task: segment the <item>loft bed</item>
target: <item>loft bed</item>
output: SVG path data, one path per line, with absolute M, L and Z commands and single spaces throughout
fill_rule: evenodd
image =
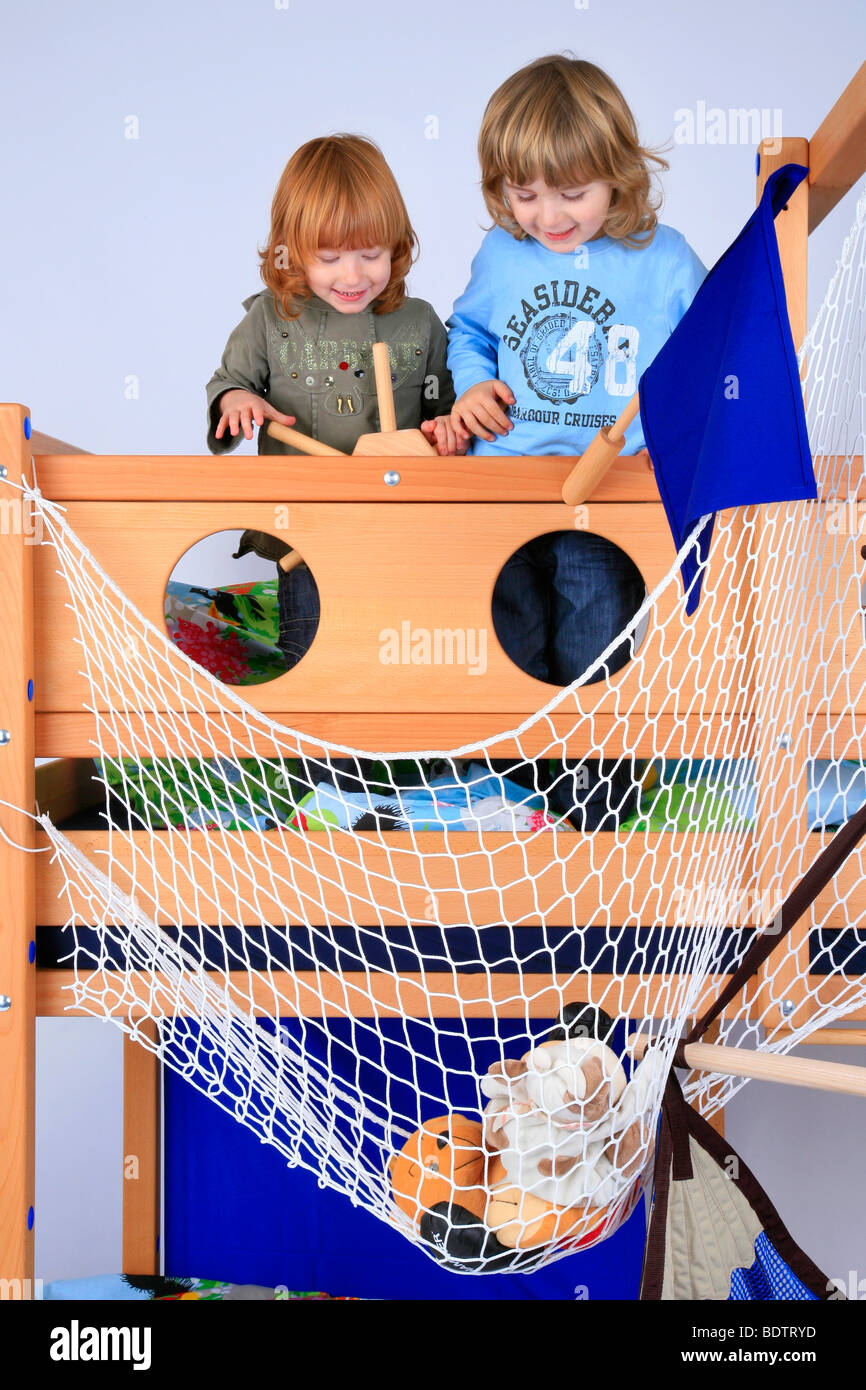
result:
M 178 556 L 207 534 L 241 526 L 268 531 L 275 506 L 290 506 L 290 539 L 311 566 L 322 596 L 322 624 L 308 656 L 284 678 L 243 691 L 247 704 L 306 737 L 387 754 L 409 748 L 457 748 L 519 725 L 548 701 L 551 689 L 523 674 L 491 640 L 486 672 L 472 676 L 453 666 L 382 666 L 369 635 L 400 624 L 405 613 L 429 628 L 489 629 L 492 587 L 505 559 L 530 537 L 574 524 L 560 496 L 573 459 L 343 459 L 96 456 L 30 429 L 29 410 L 13 403 L 0 407 L 0 450 L 10 480 L 28 480 L 33 459 L 41 495 L 64 507 L 68 523 L 139 612 L 160 627 L 167 578 Z M 8 896 L 0 952 L 0 1268 L 25 1282 L 33 1276 L 35 1018 L 77 1013 L 64 993 L 67 971 L 38 967 L 40 932 L 66 923 L 59 865 L 14 848 L 45 849 L 46 835 L 8 809 L 35 805 L 62 829 L 104 800 L 93 775 L 93 723 L 73 620 L 50 546 L 34 546 L 21 526 L 0 540 L 0 571 L 8 616 L 2 632 L 2 745 L 0 872 Z M 622 704 L 637 695 L 632 667 L 578 691 L 537 725 L 496 745 L 496 757 L 538 757 L 557 736 L 564 755 L 581 756 L 594 749 L 652 759 L 662 739 L 670 757 L 691 757 L 702 742 L 711 754 L 715 721 L 729 721 L 754 758 L 760 810 L 747 835 L 745 862 L 754 881 L 808 837 L 803 778 L 808 759 L 859 757 L 866 702 L 846 704 L 838 680 L 814 706 L 796 708 L 784 748 L 760 734 L 773 726 L 774 686 L 762 645 L 761 509 L 747 510 L 735 563 L 710 582 L 692 631 L 703 650 L 745 632 L 753 679 L 740 705 L 730 708 L 712 677 L 695 702 L 684 659 L 670 673 L 677 697 L 651 688 L 639 721 L 622 716 Z M 629 924 L 633 892 L 638 890 L 657 924 L 676 920 L 678 858 L 690 837 L 715 831 L 676 831 L 660 876 L 646 867 L 645 843 L 666 838 L 652 831 L 642 843 L 602 832 L 570 838 L 566 860 L 550 838 L 464 834 L 464 873 L 472 884 L 473 923 L 512 922 L 569 932 L 591 920 L 601 894 L 612 923 Z M 776 224 L 795 345 L 806 333 L 807 238 L 861 174 L 866 136 L 866 67 L 853 80 L 811 140 L 787 138 L 758 152 L 758 195 L 775 167 L 797 161 L 811 171 Z M 496 975 L 391 975 L 384 970 L 356 978 L 345 974 L 332 999 L 316 972 L 295 972 L 283 998 L 301 1016 L 339 1012 L 355 997 L 358 1007 L 424 1019 L 435 992 L 437 1017 L 472 1017 L 494 1008 L 504 1016 L 557 1017 L 566 978 L 524 975 L 526 998 L 516 1002 Z M 142 1275 L 157 1273 L 161 1178 L 159 1058 L 124 1037 L 123 1151 L 140 1156 L 139 1179 L 123 1184 L 123 1270 Z M 436 895 L 438 925 L 460 924 L 466 895 L 455 890 L 439 834 L 418 834 L 408 848 L 397 832 L 355 836 L 343 848 L 356 875 L 393 873 L 389 839 L 402 851 L 394 892 L 376 900 L 385 928 L 425 919 L 422 882 Z M 630 554 L 652 592 L 676 557 L 652 472 L 639 456 L 620 459 L 591 496 L 591 528 Z M 845 932 L 848 894 L 865 876 L 862 855 L 854 855 L 795 934 L 784 968 L 762 976 L 744 997 L 781 1028 L 801 1025 L 815 995 L 832 1000 L 833 978 L 810 975 L 810 925 Z M 318 919 L 303 892 L 274 906 L 273 920 L 288 927 L 352 918 L 352 892 L 322 884 Z M 642 1018 L 665 1014 L 663 979 L 631 985 L 610 975 L 593 980 L 602 1005 L 609 987 Z M 67 833 L 86 854 L 105 854 L 110 834 L 91 825 Z M 327 849 L 308 838 L 303 872 L 326 881 Z M 820 1029 L 812 1041 L 863 1043 L 866 1029 Z M 658 627 L 673 618 L 677 595 L 670 589 L 658 599 Z M 156 1022 L 127 1001 L 128 1018 L 153 1038 Z M 711 976 L 695 1008 L 711 1000 L 727 977 Z M 733 926 L 762 925 L 760 896 L 751 918 Z M 154 756 L 170 756 L 171 746 L 155 742 Z M 833 505 L 837 496 L 822 492 L 817 507 Z M 782 846 L 769 822 L 786 827 Z M 864 1009 L 846 1016 L 866 1023 Z

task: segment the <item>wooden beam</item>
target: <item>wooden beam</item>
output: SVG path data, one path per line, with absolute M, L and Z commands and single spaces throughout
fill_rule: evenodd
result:
M 0 807 L 0 890 L 3 899 L 0 920 L 0 1276 L 19 1297 L 32 1297 L 33 1266 L 35 1106 L 35 970 L 30 948 L 34 938 L 35 856 L 13 846 L 34 847 L 34 822 L 4 805 Z M 13 807 L 32 808 L 34 801 L 34 702 L 33 698 L 34 556 L 33 534 L 16 492 L 0 480 L 0 497 L 9 502 L 3 514 L 13 522 L 0 528 L 0 585 L 5 615 L 0 632 L 0 796 Z M 29 412 L 21 405 L 1 405 L 0 410 L 0 460 L 9 483 L 29 482 Z
M 380 460 L 365 458 L 318 459 L 312 468 L 309 460 L 290 455 L 225 457 L 191 456 L 79 456 L 72 460 L 55 451 L 36 458 L 40 489 L 52 501 L 166 501 L 166 476 L 172 477 L 172 500 L 224 502 L 279 501 L 387 502 L 459 501 L 489 504 L 495 502 L 561 502 L 561 486 L 576 460 L 572 457 L 442 458 L 427 460 L 416 457 Z M 593 501 L 659 501 L 659 492 L 646 454 L 620 459 L 594 495 Z M 398 486 L 385 485 L 384 474 L 389 470 L 400 472 Z
M 352 972 L 256 972 L 205 972 L 219 994 L 221 1006 L 233 1004 L 247 1017 L 373 1018 L 382 1019 L 482 1018 L 557 1019 L 564 1003 L 587 1000 L 587 975 L 526 974 L 519 977 L 505 973 L 487 974 Z M 148 1018 L 198 1016 L 200 1001 L 197 996 L 188 1006 L 179 996 L 176 982 L 148 971 L 116 972 L 116 989 L 112 989 L 113 972 L 79 973 L 81 987 L 86 989 L 89 977 L 99 1002 L 94 1007 L 75 1003 L 70 970 L 50 968 L 37 971 L 37 1011 L 39 1016 L 91 1017 L 104 1015 L 135 1021 Z M 668 1018 L 673 998 L 681 998 L 686 984 L 680 975 L 654 976 L 597 974 L 592 977 L 592 1001 L 616 1017 L 627 1016 L 636 1020 Z M 707 977 L 694 1011 L 708 1008 L 728 979 L 723 974 Z M 737 1010 L 744 1002 L 739 998 L 730 1006 Z
M 390 505 L 409 502 L 513 503 L 517 502 L 560 503 L 563 483 L 576 462 L 573 456 L 436 458 L 432 463 L 419 458 L 377 460 L 363 459 L 318 460 L 315 466 L 294 456 L 242 456 L 238 458 L 195 456 L 79 455 L 72 459 L 56 450 L 35 458 L 42 495 L 54 501 L 127 501 L 165 503 L 167 474 L 172 478 L 172 499 L 179 502 L 385 502 Z M 592 502 L 659 502 L 659 491 L 645 454 L 620 456 L 591 497 Z M 385 468 L 401 472 L 400 485 L 391 488 L 384 483 Z
M 123 1048 L 123 1190 L 122 1217 L 122 1272 L 131 1275 L 157 1275 L 160 1269 L 159 1246 L 161 1192 L 160 1107 L 161 1062 L 157 1054 L 125 1033 Z M 156 1044 L 158 1040 L 158 1025 L 147 1019 L 139 1025 L 139 1031 Z
M 489 748 L 490 758 L 575 757 L 603 746 L 610 757 L 629 751 L 640 757 L 655 757 L 661 747 L 670 758 L 704 756 L 714 714 L 731 722 L 731 736 L 725 747 L 726 756 L 750 756 L 753 751 L 754 725 L 747 715 L 735 709 L 710 710 L 696 715 L 660 713 L 650 722 L 644 710 L 635 710 L 633 721 L 628 715 L 595 713 L 579 726 L 580 713 L 564 701 L 560 712 L 551 714 L 516 739 L 504 738 Z M 416 748 L 452 749 L 488 738 L 498 729 L 513 729 L 521 716 L 510 710 L 492 713 L 435 711 L 362 713 L 319 711 L 267 710 L 270 720 L 302 736 L 304 756 L 317 758 L 323 751 L 320 739 L 382 754 Z M 95 719 L 85 712 L 36 712 L 36 756 L 92 758 L 95 747 Z M 191 711 L 183 713 L 185 729 L 194 737 L 206 739 L 212 755 L 275 757 L 275 736 L 264 729 L 221 729 L 214 720 Z M 154 756 L 170 756 L 175 752 L 165 743 L 165 723 L 157 714 L 152 718 L 124 717 L 127 733 L 153 751 Z M 125 752 L 106 726 L 102 727 L 104 752 L 111 757 Z M 832 737 L 845 737 L 853 747 L 859 738 L 852 720 Z M 245 689 L 246 698 L 263 688 L 258 686 Z
M 39 431 L 32 430 L 30 443 L 31 451 L 34 455 L 72 455 L 87 456 L 87 451 Z
M 866 170 L 866 63 L 863 63 L 809 142 L 809 219 L 808 228 L 810 235 Z
M 747 622 L 750 642 L 749 669 L 752 688 L 751 707 L 758 721 L 759 730 L 756 746 L 756 803 L 760 899 L 768 904 L 768 919 L 793 890 L 810 847 L 807 818 L 806 769 L 808 754 L 808 692 L 803 679 L 787 690 L 783 725 L 779 713 L 778 691 L 781 680 L 774 644 L 779 602 L 772 582 L 776 519 L 787 503 L 749 508 L 747 514 L 755 519 L 748 581 L 750 590 Z M 809 185 L 803 181 L 774 221 L 794 349 L 798 351 L 806 333 Z M 767 1018 L 779 1021 L 781 1001 L 792 1000 L 804 1011 L 810 1006 L 798 988 L 798 976 L 808 974 L 808 927 L 804 924 L 794 930 L 778 960 L 773 956 L 754 979 L 754 990 L 760 993 Z M 791 162 L 809 166 L 808 142 L 795 138 L 761 143 L 756 199 L 759 203 L 768 179 L 776 169 Z M 790 1016 L 791 1027 L 801 1023 L 801 1015 Z
M 804 1045 L 861 1046 L 866 1046 L 866 1028 L 827 1027 L 817 1030 L 804 1039 Z

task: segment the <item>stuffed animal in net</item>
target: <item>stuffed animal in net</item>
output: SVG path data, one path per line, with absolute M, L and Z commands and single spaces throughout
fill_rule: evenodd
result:
M 640 1178 L 648 1159 L 652 1138 L 650 1119 L 644 1116 L 651 1093 L 662 1084 L 667 1064 L 658 1052 L 650 1048 L 629 1081 L 610 1042 L 614 1025 L 608 1015 L 593 1005 L 568 1005 L 564 1011 L 561 1025 L 541 1044 L 518 1059 L 495 1063 L 481 1082 L 482 1093 L 489 1099 L 483 1115 L 482 1143 L 492 1159 L 487 1168 L 488 1200 L 484 1219 L 504 1245 L 521 1249 L 571 1236 L 595 1237 L 610 1204 L 623 1194 L 624 1184 Z
M 431 1120 L 414 1133 L 390 1164 L 394 1198 L 436 1257 L 457 1267 L 490 1271 L 517 1268 L 542 1247 L 565 1239 L 573 1250 L 591 1244 L 603 1233 L 609 1205 L 630 1179 L 634 1179 L 628 1210 L 636 1202 L 650 1143 L 647 1127 L 640 1119 L 652 1086 L 662 1082 L 665 1064 L 651 1048 L 628 1083 L 617 1053 L 604 1041 L 614 1030 L 610 1018 L 595 1006 L 570 1005 L 547 1040 L 520 1059 L 494 1063 L 480 1086 L 488 1101 L 481 1124 L 456 1114 Z

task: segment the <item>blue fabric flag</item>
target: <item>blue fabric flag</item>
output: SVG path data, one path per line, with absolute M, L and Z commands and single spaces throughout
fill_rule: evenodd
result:
M 642 376 L 639 385 L 641 420 L 661 495 L 677 550 L 703 515 L 734 506 L 816 498 L 817 493 L 795 350 L 789 321 L 774 220 L 808 172 L 802 165 L 786 164 L 768 178 L 759 205 L 737 238 L 710 270 L 684 317 Z M 686 612 L 690 615 L 698 606 L 701 585 L 696 576 L 709 551 L 714 522 L 711 517 L 681 568 L 687 596 Z

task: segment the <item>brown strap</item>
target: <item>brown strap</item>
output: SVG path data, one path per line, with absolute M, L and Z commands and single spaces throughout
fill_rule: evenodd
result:
M 696 1024 L 684 1040 L 685 1045 L 699 1040 L 732 999 L 737 995 L 828 884 L 866 831 L 866 805 L 863 805 L 837 833 L 792 890 L 774 919 L 772 927 L 765 928 L 747 951 L 739 967 L 715 1002 Z

